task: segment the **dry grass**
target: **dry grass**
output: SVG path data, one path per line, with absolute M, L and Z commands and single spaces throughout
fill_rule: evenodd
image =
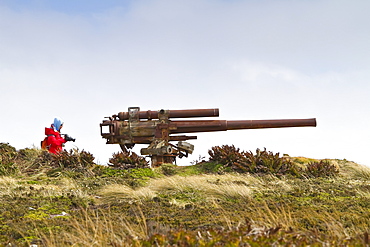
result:
M 370 167 L 365 166 L 361 165 L 357 165 L 357 166 L 352 167 L 352 173 L 353 177 L 355 177 L 364 181 L 369 181 L 370 179 Z
M 370 180 L 370 167 L 358 164 L 350 161 L 342 160 L 333 160 L 330 162 L 337 164 L 339 167 L 341 176 L 351 179 L 366 180 L 366 181 Z
M 224 196 L 226 197 L 231 196 L 231 197 L 235 196 L 248 197 L 252 194 L 254 190 L 258 190 L 262 187 L 262 183 L 259 179 L 252 176 L 246 175 L 234 175 L 229 174 L 225 175 L 199 175 L 186 177 L 178 176 L 174 176 L 158 179 L 151 181 L 148 187 L 155 191 L 159 192 L 167 190 L 176 190 L 180 192 L 183 192 L 191 189 L 198 192 L 208 196 Z
M 131 199 L 137 201 L 146 201 L 151 200 L 159 194 L 168 192 L 175 193 L 186 193 L 190 192 L 198 194 L 208 201 L 215 197 L 220 198 L 250 198 L 254 191 L 258 191 L 264 188 L 265 186 L 261 180 L 255 177 L 248 175 L 200 175 L 184 177 L 176 175 L 174 176 L 152 179 L 146 186 L 135 189 L 125 185 L 116 184 L 104 186 L 97 194 L 102 197 L 101 202 L 108 203 L 117 200 Z M 188 203 L 183 201 L 172 198 L 171 204 L 183 207 Z M 278 184 L 284 186 L 282 182 L 274 181 Z
M 10 197 L 18 196 L 19 192 L 15 192 L 16 189 L 23 186 L 19 185 L 19 180 L 11 177 L 3 176 L 5 177 L 0 177 L 0 196 L 4 196 L 6 195 Z
M 131 200 L 132 202 L 137 201 L 141 202 L 142 201 L 147 201 L 152 199 L 156 196 L 156 192 L 154 191 L 149 187 L 142 187 L 135 189 L 132 188 L 128 186 L 120 184 L 111 184 L 113 185 L 108 185 L 99 190 L 97 194 L 102 199 L 98 200 L 102 203 L 110 203 L 115 201 L 126 200 Z
M 67 246 L 142 246 L 139 242 L 157 234 L 161 223 L 148 221 L 144 212 L 139 206 L 136 206 L 134 221 L 127 216 L 124 211 L 119 217 L 109 211 L 82 209 L 70 218 L 66 219 L 65 223 L 70 227 L 71 231 L 66 231 L 59 234 L 54 231 L 49 231 L 47 234 L 39 232 L 48 247 L 60 246 L 61 242 L 70 244 Z M 318 212 L 312 209 L 302 212 L 294 212 L 295 210 L 288 205 L 282 204 L 273 209 L 266 201 L 261 204 L 252 201 L 248 206 L 252 208 L 252 212 L 244 215 L 240 214 L 240 221 L 234 221 L 232 210 L 226 208 L 217 202 L 213 201 L 213 208 L 218 208 L 222 212 L 220 217 L 224 219 L 224 223 L 227 230 L 233 232 L 245 224 L 244 217 L 250 218 L 250 228 L 248 233 L 251 237 L 264 236 L 274 228 L 295 231 L 297 236 L 301 236 L 312 234 L 317 237 L 316 242 L 323 244 L 318 246 L 331 246 L 327 240 L 320 240 L 323 236 L 313 230 L 313 232 L 309 233 L 300 230 L 299 219 L 303 219 L 312 223 L 318 221 L 322 221 L 327 233 L 331 235 L 333 246 L 337 246 L 334 241 L 344 240 L 354 236 L 360 235 L 364 232 L 351 228 L 345 227 L 341 221 L 331 213 L 325 212 Z M 210 208 L 208 213 L 211 222 L 214 213 Z M 151 224 L 158 228 L 153 231 Z M 209 246 L 204 243 L 198 246 Z M 174 203 L 175 208 L 180 206 Z M 200 231 L 197 235 L 201 236 Z
M 282 204 L 278 206 L 276 210 L 272 210 L 266 202 L 263 202 L 262 205 L 252 204 L 253 212 L 253 216 L 254 216 L 252 220 L 255 226 L 258 227 L 262 226 L 267 227 L 274 227 L 279 226 L 285 229 L 292 228 L 298 228 L 296 220 L 292 214 L 292 209 L 287 205 Z
M 33 184 L 25 185 L 24 180 L 20 179 L 16 179 L 11 177 L 0 177 L 0 196 L 8 196 L 15 197 L 19 196 L 20 191 L 25 194 L 29 192 L 37 192 L 38 195 L 44 197 L 51 197 L 62 196 L 68 193 L 70 195 L 81 198 L 89 198 L 91 197 L 84 188 L 80 186 L 76 180 L 69 178 L 64 178 L 58 179 L 57 184 Z
M 84 246 L 88 247 L 93 246 L 118 246 L 122 247 L 131 246 L 141 246 L 133 244 L 138 240 L 147 239 L 152 234 L 150 222 L 147 221 L 142 210 L 139 206 L 136 206 L 134 221 L 123 212 L 120 216 L 118 216 L 109 210 L 93 210 L 84 208 L 80 208 L 74 215 L 65 219 L 64 222 L 71 230 L 58 233 L 56 231 L 38 232 L 38 234 L 43 240 L 43 245 L 48 247 L 71 246 Z M 49 222 L 49 228 L 53 222 Z
M 370 204 L 370 169 L 347 161 L 333 160 L 341 169 L 341 176 L 333 178 L 313 178 L 307 179 L 276 177 L 271 175 L 255 176 L 244 174 L 202 175 L 178 176 L 145 177 L 145 184 L 137 183 L 133 186 L 124 185 L 126 177 L 97 177 L 82 178 L 29 176 L 0 177 L 0 199 L 6 209 L 0 216 L 1 232 L 10 235 L 9 239 L 20 246 L 28 246 L 36 239 L 43 246 L 170 246 L 178 244 L 180 240 L 197 242 L 191 246 L 211 246 L 214 239 L 232 242 L 229 246 L 238 246 L 240 239 L 248 240 L 252 246 L 293 246 L 298 238 L 305 239 L 305 244 L 295 246 L 335 246 L 356 239 L 356 247 L 367 243 L 366 233 L 369 229 L 370 216 L 369 212 Z M 67 211 L 69 215 L 61 218 L 52 218 L 48 216 L 54 211 Z M 13 208 L 15 212 L 5 213 Z M 164 240 L 162 245 L 157 241 Z M 28 209 L 31 205 L 35 210 Z

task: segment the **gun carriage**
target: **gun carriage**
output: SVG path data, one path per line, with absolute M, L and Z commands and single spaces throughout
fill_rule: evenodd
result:
M 186 157 L 193 152 L 195 146 L 185 141 L 198 138 L 195 136 L 181 135 L 187 133 L 208 132 L 247 129 L 275 128 L 296 127 L 316 127 L 316 118 L 302 119 L 285 119 L 263 120 L 182 120 L 185 118 L 210 117 L 219 117 L 219 108 L 207 109 L 169 110 L 150 111 L 140 111 L 140 107 L 129 107 L 127 112 L 120 112 L 104 121 L 100 124 L 101 132 L 101 136 L 107 140 L 106 144 L 119 144 L 122 150 L 127 152 L 127 149 L 133 148 L 135 144 L 148 144 L 148 147 L 141 149 L 141 154 L 150 156 L 152 166 L 158 166 L 163 163 L 176 163 L 176 157 Z M 171 119 L 181 118 L 181 120 L 173 120 Z M 178 142 L 174 145 L 172 142 Z

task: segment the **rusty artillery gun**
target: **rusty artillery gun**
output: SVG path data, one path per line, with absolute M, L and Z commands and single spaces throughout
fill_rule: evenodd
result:
M 193 152 L 194 146 L 184 141 L 198 138 L 194 136 L 178 135 L 186 133 L 221 131 L 244 129 L 278 128 L 291 127 L 316 127 L 316 118 L 304 119 L 287 119 L 265 120 L 234 120 L 230 121 L 226 120 L 169 120 L 175 118 L 215 117 L 219 117 L 219 109 L 200 109 L 178 110 L 140 111 L 140 107 L 129 107 L 127 112 L 120 112 L 116 115 L 114 115 L 100 124 L 101 132 L 101 136 L 107 140 L 107 144 L 119 144 L 124 152 L 127 152 L 127 148 L 133 148 L 135 144 L 149 144 L 149 147 L 141 149 L 141 154 L 150 156 L 152 166 L 158 166 L 163 163 L 176 163 L 176 157 L 186 157 Z M 176 145 L 170 142 L 178 141 Z

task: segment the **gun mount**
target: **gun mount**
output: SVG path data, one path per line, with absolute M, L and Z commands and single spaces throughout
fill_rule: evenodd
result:
M 193 152 L 194 146 L 185 140 L 197 139 L 197 136 L 178 135 L 180 134 L 202 132 L 222 131 L 244 129 L 278 128 L 291 127 L 316 127 L 316 118 L 304 119 L 288 119 L 266 120 L 234 120 L 230 121 L 226 120 L 170 120 L 170 118 L 219 117 L 219 109 L 201 109 L 179 110 L 140 111 L 140 107 L 129 107 L 127 112 L 121 112 L 100 123 L 101 132 L 101 136 L 107 140 L 106 144 L 119 144 L 122 150 L 127 152 L 127 148 L 133 148 L 135 144 L 149 144 L 149 147 L 141 149 L 141 154 L 150 156 L 151 160 L 152 166 L 158 166 L 163 163 L 175 163 L 177 155 L 179 158 L 186 157 Z M 169 142 L 179 142 L 175 145 Z

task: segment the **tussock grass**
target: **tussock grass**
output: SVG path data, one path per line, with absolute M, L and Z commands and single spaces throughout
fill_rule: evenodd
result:
M 366 181 L 370 181 L 370 167 L 358 164 L 351 161 L 343 160 L 332 160 L 331 162 L 335 163 L 336 164 L 340 167 L 340 173 L 343 177 L 351 179 Z
M 362 165 L 358 165 L 356 166 L 354 165 L 350 167 L 352 176 L 355 178 L 359 179 L 357 180 L 369 181 L 370 179 L 370 167 L 367 167 Z
M 215 196 L 236 196 L 249 197 L 254 189 L 258 189 L 262 185 L 258 178 L 248 175 L 236 175 L 228 174 L 226 175 L 198 175 L 183 177 L 178 175 L 152 180 L 148 186 L 150 188 L 154 191 L 159 192 L 169 190 L 175 190 L 179 192 L 184 192 L 190 189 L 197 192 L 210 197 Z
M 16 191 L 14 191 L 18 188 L 23 187 L 19 185 L 19 180 L 11 177 L 5 176 L 2 177 L 0 177 L 0 196 L 8 196 L 12 198 L 13 197 L 18 195 L 20 193 Z
M 262 188 L 263 185 L 260 180 L 252 176 L 247 175 L 241 176 L 228 174 L 230 175 L 198 175 L 186 177 L 176 175 L 174 176 L 152 179 L 145 187 L 141 187 L 137 189 L 134 189 L 128 186 L 115 184 L 106 186 L 101 189 L 98 194 L 107 200 L 106 202 L 116 198 L 117 199 L 132 198 L 139 200 L 151 200 L 159 194 L 168 192 L 175 193 L 187 193 L 191 191 L 198 194 L 205 199 L 215 197 L 242 197 L 249 198 L 254 190 L 258 190 Z M 173 199 L 172 204 L 182 204 L 177 200 Z

